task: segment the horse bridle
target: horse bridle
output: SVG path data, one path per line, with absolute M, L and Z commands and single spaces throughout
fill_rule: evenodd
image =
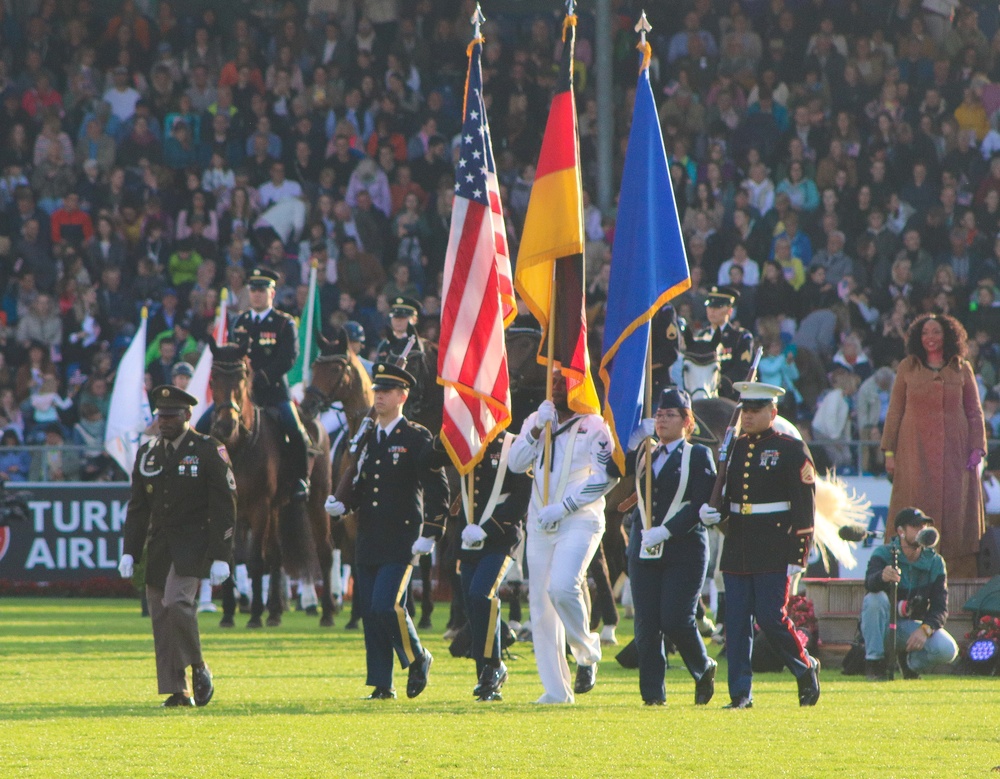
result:
M 317 414 L 329 409 L 335 401 L 333 397 L 324 392 L 311 383 L 305 390 L 304 396 L 303 406 L 305 406 L 305 399 L 311 398 L 316 402 Z M 318 364 L 322 364 L 335 363 L 343 366 L 345 370 L 341 374 L 341 379 L 335 387 L 339 387 L 347 373 L 346 369 L 350 366 L 350 362 L 346 355 L 321 355 L 314 362 Z
M 236 362 L 215 361 L 212 367 L 213 371 L 232 376 L 238 374 L 240 378 L 246 378 L 248 374 L 246 363 L 242 361 Z M 242 410 L 239 404 L 231 396 L 226 403 L 215 403 L 217 408 L 226 409 L 232 409 L 239 421 L 239 426 L 248 436 L 252 431 L 243 423 L 242 416 Z

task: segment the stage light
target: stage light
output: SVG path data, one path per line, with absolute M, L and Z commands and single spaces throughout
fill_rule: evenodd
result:
M 969 647 L 968 652 L 968 658 L 970 667 L 973 672 L 984 674 L 995 672 L 998 654 L 996 641 L 988 638 L 976 639 Z

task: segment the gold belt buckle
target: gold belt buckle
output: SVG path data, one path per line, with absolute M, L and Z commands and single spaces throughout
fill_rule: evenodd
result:
M 741 504 L 740 513 L 743 515 L 750 515 L 752 512 L 752 504 L 748 504 L 744 503 L 745 504 Z

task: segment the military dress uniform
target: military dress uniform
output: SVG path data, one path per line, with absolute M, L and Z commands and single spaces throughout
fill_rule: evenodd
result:
M 393 651 L 398 657 L 402 668 L 408 668 L 426 656 L 406 607 L 406 591 L 412 568 L 412 545 L 418 537 L 441 538 L 448 508 L 449 489 L 444 471 L 432 463 L 432 435 L 427 429 L 400 416 L 385 431 L 376 423 L 359 452 L 358 473 L 347 509 L 357 510 L 358 524 L 355 558 L 356 593 L 364 630 L 367 667 L 367 684 L 379 691 L 391 691 L 393 686 Z M 376 364 L 375 387 L 389 386 L 385 382 L 390 375 L 403 375 L 409 383 L 413 378 L 393 365 Z
M 124 529 L 123 553 L 140 561 L 145 546 L 147 554 L 145 581 L 153 631 L 159 693 L 171 695 L 186 692 L 186 667 L 203 665 L 197 618 L 197 597 L 200 578 L 207 578 L 213 561 L 230 561 L 236 512 L 236 482 L 223 444 L 188 427 L 178 441 L 165 441 L 161 436 L 146 443 L 139 449 L 132 476 L 131 494 Z M 176 387 L 157 387 L 153 392 L 154 405 L 190 408 L 195 399 Z
M 532 482 L 526 474 L 516 473 L 509 468 L 509 452 L 515 436 L 507 432 L 503 432 L 487 446 L 482 459 L 473 470 L 473 520 L 485 532 L 485 539 L 476 546 L 463 543 L 459 555 L 461 583 L 472 637 L 472 655 L 476 664 L 478 698 L 496 699 L 507 674 L 501 660 L 500 632 L 500 601 L 497 592 L 512 562 L 512 552 L 523 537 L 522 527 L 530 499 Z M 446 466 L 450 459 L 436 442 L 434 464 Z M 468 517 L 468 497 L 463 495 L 463 517 Z
M 544 479 L 544 435 L 536 440 L 531 433 L 538 423 L 538 412 L 533 412 L 525 421 L 511 448 L 509 467 L 518 474 L 533 469 L 533 488 L 528 512 L 526 554 L 530 578 L 529 597 L 535 658 L 545 692 L 538 703 L 573 703 L 575 691 L 585 692 L 593 686 L 593 672 L 601 658 L 600 636 L 590 631 L 589 611 L 583 595 L 586 571 L 604 532 L 605 495 L 618 481 L 607 473 L 612 449 L 610 431 L 601 416 L 589 414 L 573 416 L 552 426 L 551 474 L 547 499 L 543 499 Z M 578 683 L 584 670 L 592 675 L 587 690 L 571 683 L 565 649 L 567 642 L 578 665 Z M 544 530 L 538 517 L 545 509 L 557 505 L 562 506 L 562 516 L 554 530 Z
M 658 557 L 643 556 L 642 536 L 646 473 L 644 444 L 626 455 L 626 475 L 634 474 L 639 505 L 634 511 L 627 552 L 628 570 L 635 613 L 635 641 L 638 654 L 640 695 L 647 705 L 656 705 L 665 702 L 664 674 L 666 665 L 663 644 L 664 637 L 674 644 L 696 683 L 696 704 L 707 704 L 714 692 L 715 662 L 709 658 L 696 623 L 696 612 L 708 565 L 708 532 L 699 520 L 699 508 L 709 500 L 715 483 L 716 470 L 711 451 L 703 445 L 691 443 L 683 438 L 666 444 L 659 443 L 653 450 L 652 471 L 653 475 L 651 527 L 664 526 L 670 533 Z M 665 389 L 658 408 L 690 408 L 690 400 L 685 392 Z M 677 496 L 683 480 L 683 492 Z
M 746 381 L 753 359 L 753 335 L 744 328 L 735 326 L 727 320 L 723 325 L 717 328 L 708 327 L 697 333 L 694 337 L 696 341 L 705 342 L 710 349 L 718 347 L 721 375 L 731 384 Z M 732 306 L 739 297 L 739 292 L 729 287 L 713 287 L 706 300 L 706 306 Z M 735 400 L 737 395 L 727 386 L 722 386 L 719 394 Z
M 815 471 L 810 452 L 802 441 L 778 432 L 772 427 L 759 434 L 740 436 L 732 446 L 721 514 L 729 520 L 720 563 L 726 587 L 726 632 L 729 692 L 734 705 L 752 703 L 752 671 L 751 662 L 754 621 L 760 626 L 774 649 L 799 682 L 800 693 L 815 686 L 818 698 L 817 661 L 810 657 L 787 614 L 790 571 L 806 568 L 813 536 L 815 505 Z M 736 386 L 745 402 L 758 400 L 759 387 L 773 399 L 784 392 L 778 387 L 742 381 Z
M 414 324 L 408 324 L 406 336 L 398 337 L 390 330 L 389 334 L 379 342 L 376 351 L 376 362 L 386 363 L 393 362 L 405 349 L 410 337 L 414 336 L 414 343 L 407 357 L 406 369 L 414 380 L 414 385 L 411 389 L 405 407 L 408 414 L 412 417 L 424 414 L 433 401 L 432 396 L 437 390 L 436 377 L 436 363 L 429 355 L 425 340 L 418 335 Z M 410 318 L 419 315 L 420 303 L 414 299 L 400 296 L 393 299 L 390 310 L 391 316 Z
M 286 313 L 271 308 L 261 314 L 250 309 L 242 313 L 232 325 L 232 339 L 246 350 L 253 374 L 252 400 L 262 407 L 272 407 L 277 410 L 283 431 L 288 438 L 293 478 L 301 481 L 304 487 L 308 480 L 308 454 L 309 440 L 290 395 L 286 374 L 297 361 L 299 345 L 295 320 Z M 273 284 L 273 272 L 255 270 L 249 280 L 250 285 Z

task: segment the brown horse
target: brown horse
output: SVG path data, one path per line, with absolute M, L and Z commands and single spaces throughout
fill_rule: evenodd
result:
M 340 549 L 344 564 L 353 565 L 357 526 L 356 516 L 352 513 L 332 522 L 324 509 L 324 501 L 338 483 L 349 464 L 346 445 L 339 446 L 331 467 L 321 467 L 330 463 L 330 441 L 327 433 L 317 417 L 335 402 L 342 404 L 348 425 L 348 434 L 341 439 L 345 443 L 354 435 L 373 404 L 374 397 L 370 378 L 357 356 L 350 352 L 346 354 L 333 352 L 331 342 L 319 335 L 320 355 L 312 365 L 310 384 L 300 405 L 301 419 L 315 442 L 320 434 L 326 448 L 313 460 L 308 514 L 323 579 L 323 589 L 321 626 L 332 626 L 335 607 L 332 595 L 332 565 L 334 548 Z
M 281 573 L 283 561 L 290 574 L 294 575 L 306 568 L 307 549 L 301 507 L 290 503 L 290 480 L 281 476 L 281 453 L 284 441 L 278 420 L 251 402 L 252 377 L 245 351 L 236 344 L 212 345 L 213 361 L 210 382 L 214 404 L 210 433 L 225 445 L 232 463 L 237 486 L 237 512 L 235 556 L 247 563 L 252 589 L 251 617 L 246 627 L 259 629 L 264 606 L 262 579 L 265 571 L 271 574 L 268 602 L 268 626 L 280 626 L 282 607 Z M 231 626 L 235 605 L 231 597 L 224 600 L 223 626 Z

